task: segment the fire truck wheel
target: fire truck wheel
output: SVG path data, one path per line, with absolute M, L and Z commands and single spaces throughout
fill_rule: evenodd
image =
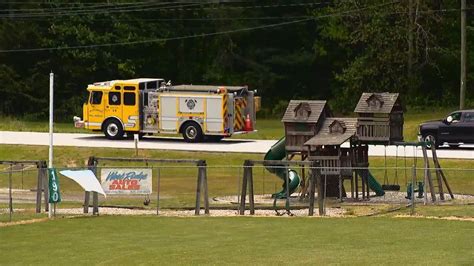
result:
M 104 131 L 103 129 L 105 135 L 108 139 L 112 139 L 116 140 L 117 139 L 122 139 L 124 135 L 124 131 L 120 122 L 115 119 L 110 119 L 112 120 L 108 120 L 104 127 Z
M 202 140 L 203 136 L 202 131 L 200 127 L 197 123 L 193 122 L 189 122 L 184 125 L 184 126 L 182 134 L 186 142 L 198 142 Z

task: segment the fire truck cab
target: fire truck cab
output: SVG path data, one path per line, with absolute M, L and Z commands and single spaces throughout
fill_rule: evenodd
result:
M 254 91 L 250 91 L 246 86 L 223 86 L 187 85 L 171 86 L 162 79 L 140 78 L 141 79 L 119 80 L 93 83 L 87 87 L 89 93 L 88 100 L 83 106 L 83 120 L 79 117 L 74 117 L 75 126 L 97 131 L 102 131 L 108 139 L 118 139 L 135 134 L 143 135 L 160 133 L 169 134 L 182 134 L 185 140 L 189 142 L 197 142 L 207 139 L 218 140 L 236 134 L 253 132 L 255 127 L 256 107 L 255 100 L 259 100 Z

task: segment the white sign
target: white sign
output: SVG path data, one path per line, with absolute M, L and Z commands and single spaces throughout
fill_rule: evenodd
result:
M 78 183 L 81 187 L 83 187 L 85 191 L 90 191 L 97 192 L 105 196 L 107 196 L 106 195 L 101 186 L 94 173 L 90 170 L 64 170 L 59 172 L 61 173 L 61 174 L 73 180 Z
M 152 169 L 145 168 L 137 169 L 101 169 L 101 183 L 102 187 L 106 194 L 152 194 Z

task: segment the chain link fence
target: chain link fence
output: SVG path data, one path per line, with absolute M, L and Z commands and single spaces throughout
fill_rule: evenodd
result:
M 189 216 L 206 213 L 207 205 L 211 216 L 261 215 L 268 216 L 282 215 L 301 216 L 315 215 L 338 216 L 406 215 L 413 214 L 432 216 L 474 216 L 474 169 L 443 168 L 442 171 L 453 194 L 452 198 L 442 176 L 438 177 L 438 169 L 432 168 L 426 169 L 420 166 L 393 166 L 365 168 L 319 167 L 307 162 L 296 162 L 286 165 L 261 161 L 236 165 L 206 165 L 205 161 L 193 160 L 186 163 L 179 161 L 159 161 L 145 160 L 137 162 L 99 160 L 94 169 L 100 182 L 104 180 L 103 173 L 112 170 L 134 169 L 152 171 L 151 194 L 116 194 L 98 195 L 98 215 L 132 215 Z M 0 172 L 0 223 L 33 219 L 47 218 L 44 190 L 45 186 L 41 185 L 41 211 L 37 214 L 39 171 L 43 170 L 32 165 L 4 165 Z M 94 214 L 93 200 L 86 200 L 86 192 L 74 181 L 61 175 L 59 183 L 62 201 L 55 206 L 55 217 Z M 58 173 L 64 170 L 85 170 L 91 167 L 81 168 L 57 168 Z M 429 173 L 431 177 L 431 187 L 427 178 Z M 43 176 L 43 182 L 47 182 L 47 177 Z

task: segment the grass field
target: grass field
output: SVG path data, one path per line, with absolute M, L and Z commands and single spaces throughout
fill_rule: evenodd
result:
M 471 264 L 474 260 L 471 243 L 473 231 L 472 222 L 432 220 L 426 219 L 392 218 L 252 218 L 246 217 L 214 218 L 115 217 L 104 216 L 92 218 L 80 218 L 62 219 L 25 225 L 12 226 L 0 228 L 0 249 L 2 253 L 0 264 L 105 264 L 109 265 L 142 264 L 230 264 L 241 265 L 324 264 L 395 264 L 399 265 L 416 264 Z
M 436 110 L 429 110 L 413 111 L 405 113 L 405 121 L 404 128 L 405 140 L 410 141 L 416 140 L 417 136 L 418 125 L 424 121 L 443 118 L 455 108 L 439 108 Z M 258 132 L 250 134 L 236 135 L 232 138 L 255 139 L 280 139 L 284 134 L 283 124 L 281 122 L 279 117 L 275 119 L 257 119 L 257 128 Z M 0 130 L 13 131 L 30 131 L 47 132 L 49 128 L 47 121 L 30 121 L 19 118 L 0 116 Z M 92 133 L 88 130 L 74 128 L 72 121 L 70 122 L 55 123 L 55 132 L 59 132 L 64 133 L 68 132 L 77 133 Z

